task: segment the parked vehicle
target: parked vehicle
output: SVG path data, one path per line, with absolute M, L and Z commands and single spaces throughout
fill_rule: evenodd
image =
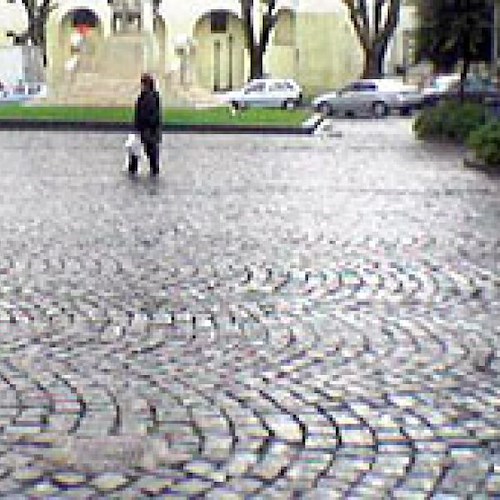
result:
M 458 99 L 460 95 L 460 74 L 447 74 L 437 75 L 422 89 L 423 99 L 423 104 L 427 106 L 433 106 L 443 100 L 447 100 Z M 500 99 L 500 91 L 489 79 L 480 77 L 476 75 L 469 75 L 466 80 L 464 86 L 464 92 L 467 100 L 479 102 L 486 102 L 491 99 Z
M 415 109 L 419 108 L 422 103 L 422 97 L 416 87 L 405 84 L 399 80 L 391 79 L 366 79 L 353 82 L 341 90 L 321 95 L 315 98 L 312 103 L 314 109 L 326 115 L 338 114 L 349 115 L 368 115 L 380 118 L 386 116 L 392 111 L 396 111 L 403 115 L 409 115 Z
M 229 92 L 222 96 L 222 101 L 231 104 L 234 109 L 243 109 L 249 107 L 268 107 L 288 109 L 293 109 L 302 103 L 302 91 L 300 87 L 294 80 L 287 79 L 263 78 L 261 79 L 254 79 L 244 86 L 241 90 Z
M 10 86 L 4 85 L 0 89 L 0 103 L 20 103 L 47 98 L 47 85 L 44 83 L 27 83 L 19 82 L 17 84 Z

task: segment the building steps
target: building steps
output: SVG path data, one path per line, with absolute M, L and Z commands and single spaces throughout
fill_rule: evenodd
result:
M 78 64 L 73 72 L 68 72 L 63 80 L 59 82 L 46 100 L 40 100 L 37 104 L 41 105 L 56 104 L 60 105 L 113 107 L 114 106 L 133 106 L 140 90 L 140 75 L 147 67 L 154 75 L 160 75 L 160 67 L 151 69 L 148 63 L 148 51 L 149 38 L 138 33 L 114 35 L 102 42 L 97 49 L 89 53 L 80 53 Z M 205 89 L 193 84 L 181 84 L 179 75 L 174 72 L 159 79 L 159 88 L 164 106 L 181 107 L 212 107 L 220 105 L 220 98 Z

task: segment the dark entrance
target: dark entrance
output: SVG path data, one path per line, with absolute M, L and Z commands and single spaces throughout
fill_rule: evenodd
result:
M 82 26 L 86 26 L 91 28 L 95 28 L 98 23 L 98 19 L 94 12 L 90 10 L 86 9 L 79 9 L 72 12 L 72 26 L 75 27 Z

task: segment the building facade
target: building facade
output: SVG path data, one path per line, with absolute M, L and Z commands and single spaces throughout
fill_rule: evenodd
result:
M 98 59 L 101 52 L 102 70 L 122 72 L 127 67 L 153 71 L 160 78 L 187 86 L 196 86 L 210 91 L 227 90 L 239 87 L 248 80 L 250 72 L 248 51 L 246 47 L 239 0 L 162 0 L 156 10 L 151 0 L 58 0 L 57 6 L 51 13 L 47 27 L 48 76 L 57 82 L 70 68 L 79 42 L 84 41 L 81 51 L 86 53 L 86 60 Z M 346 9 L 341 0 L 278 0 L 278 19 L 264 58 L 264 72 L 272 76 L 295 78 L 309 94 L 341 86 L 361 74 L 363 63 L 363 55 Z M 9 42 L 9 36 L 26 23 L 21 1 L 0 0 L 0 44 Z M 389 74 L 404 61 L 404 32 L 412 21 L 412 6 L 405 6 L 401 14 L 402 25 L 390 45 L 386 63 Z M 255 2 L 255 18 L 260 19 L 259 2 Z M 112 55 L 103 60 L 103 49 Z M 142 44 L 134 46 L 132 41 L 140 38 Z M 119 51 L 120 42 L 130 49 Z

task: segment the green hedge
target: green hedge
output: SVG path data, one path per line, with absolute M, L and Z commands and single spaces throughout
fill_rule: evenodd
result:
M 491 166 L 500 166 L 500 121 L 494 120 L 478 128 L 471 133 L 467 141 L 468 146 L 473 150 L 477 159 Z
M 422 139 L 440 139 L 451 140 L 463 143 L 466 141 L 471 132 L 479 128 L 490 120 L 491 114 L 487 108 L 481 104 L 467 103 L 446 102 L 438 105 L 436 107 L 424 109 L 414 122 L 414 129 L 418 137 Z

